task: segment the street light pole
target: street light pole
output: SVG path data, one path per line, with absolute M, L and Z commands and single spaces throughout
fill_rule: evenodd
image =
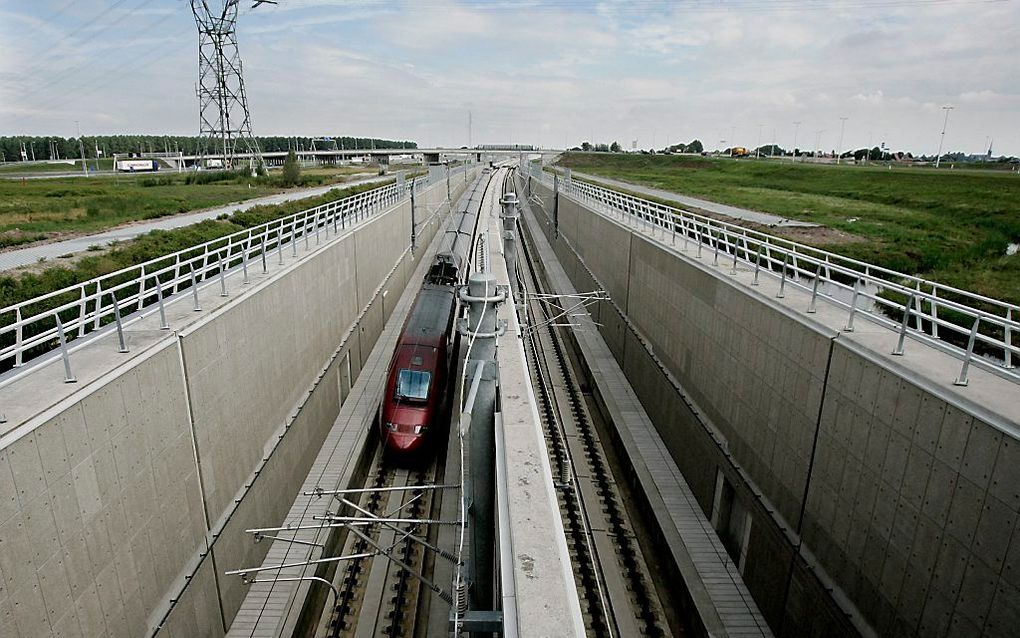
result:
M 795 126 L 794 140 L 793 141 L 792 157 L 791 161 L 794 162 L 796 161 L 797 144 L 797 140 L 799 129 L 801 122 L 799 121 L 792 122 Z
M 87 178 L 89 176 L 87 164 L 85 158 L 84 146 L 81 137 L 79 121 L 75 120 L 76 125 L 76 129 L 83 168 L 83 172 Z
M 840 117 L 841 123 L 840 137 L 839 140 L 837 156 L 837 165 L 840 164 L 843 147 L 843 143 L 845 126 L 845 122 L 847 121 L 848 117 Z
M 946 105 L 941 108 L 945 111 L 944 124 L 941 132 L 940 139 L 936 161 L 935 168 L 939 168 L 941 157 L 948 119 L 949 112 L 955 108 L 950 105 Z
M 758 124 L 759 131 L 758 140 L 756 148 L 756 159 L 760 159 L 760 149 L 762 132 L 763 124 Z
M 824 129 L 816 131 L 816 137 L 815 150 L 814 154 L 817 159 L 818 152 L 821 152 L 820 144 L 821 136 L 825 131 Z

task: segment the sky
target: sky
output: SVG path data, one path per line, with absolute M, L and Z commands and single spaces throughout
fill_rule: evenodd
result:
M 708 148 L 768 144 L 804 148 L 837 149 L 844 117 L 843 149 L 880 145 L 931 155 L 937 150 L 947 105 L 951 105 L 944 149 L 983 154 L 991 142 L 994 154 L 1020 155 L 1020 0 L 516 0 L 284 0 L 252 9 L 250 0 L 243 3 L 237 30 L 254 130 L 257 135 L 351 135 L 414 140 L 423 146 L 459 146 L 470 143 L 525 143 L 557 148 L 587 140 L 648 148 L 700 138 Z M 0 135 L 57 135 L 134 133 L 194 135 L 198 131 L 197 33 L 188 0 L 0 0 Z

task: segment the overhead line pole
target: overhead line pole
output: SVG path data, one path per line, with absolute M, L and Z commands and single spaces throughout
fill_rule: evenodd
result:
M 939 146 L 936 161 L 935 167 L 939 169 L 943 146 L 948 120 L 949 112 L 955 108 L 949 104 L 942 107 L 942 108 L 945 113 L 944 122 L 940 136 Z

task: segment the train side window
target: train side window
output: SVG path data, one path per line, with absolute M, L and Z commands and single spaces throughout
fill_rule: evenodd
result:
M 398 373 L 396 388 L 396 398 L 414 401 L 422 401 L 427 400 L 431 378 L 431 373 L 426 371 L 405 369 L 401 369 Z
M 739 571 L 743 573 L 750 535 L 752 520 L 750 513 L 737 496 L 734 488 L 721 469 L 717 469 L 716 486 L 711 522 L 729 555 L 736 565 Z

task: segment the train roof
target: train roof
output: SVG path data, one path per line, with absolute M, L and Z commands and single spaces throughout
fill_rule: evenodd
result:
M 448 286 L 440 286 L 429 284 L 424 284 L 416 300 L 399 341 L 399 345 L 418 345 L 432 347 L 439 347 L 443 340 L 449 327 L 455 301 L 453 288 Z

